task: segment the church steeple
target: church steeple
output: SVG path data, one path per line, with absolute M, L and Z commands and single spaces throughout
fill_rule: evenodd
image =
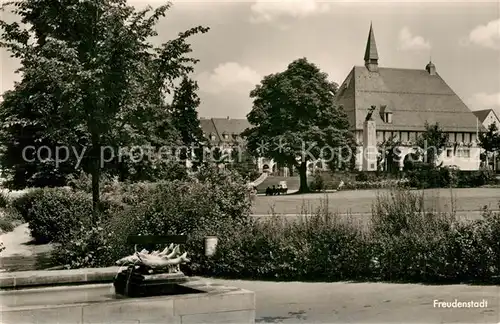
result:
M 369 71 L 374 72 L 378 71 L 378 53 L 375 40 L 372 24 L 370 24 L 370 29 L 367 42 L 364 59 L 365 61 L 365 65 L 366 67 Z

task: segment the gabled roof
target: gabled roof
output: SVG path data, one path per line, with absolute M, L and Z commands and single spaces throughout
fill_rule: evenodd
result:
M 217 138 L 218 140 L 218 136 L 216 128 L 211 119 L 201 118 L 200 119 L 200 126 L 204 135 L 204 136 L 208 137 L 211 135 L 215 135 Z
M 482 124 L 491 112 L 492 112 L 499 122 L 500 120 L 497 115 L 493 109 L 485 109 L 483 110 L 478 110 L 473 112 L 479 120 Z
M 425 130 L 425 121 L 430 124 L 439 123 L 444 131 L 469 132 L 476 132 L 477 126 L 477 120 L 473 113 L 453 91 L 438 74 L 430 75 L 426 70 L 391 68 L 379 68 L 379 72 L 371 72 L 365 67 L 355 66 L 345 80 L 350 80 L 350 86 L 344 91 L 340 91 L 338 97 L 339 104 L 343 105 L 349 117 L 351 128 L 361 130 L 368 110 L 373 105 L 377 105 L 377 110 L 373 115 L 378 130 L 396 130 L 421 131 Z M 389 110 L 393 112 L 392 123 L 386 123 L 380 118 L 379 110 L 381 105 L 386 105 Z M 484 130 L 483 126 L 479 124 L 479 131 Z
M 216 136 L 215 142 L 228 142 L 242 141 L 242 139 L 239 135 L 247 128 L 251 126 L 249 122 L 245 119 L 214 118 L 208 119 L 201 118 L 200 121 L 200 125 L 205 136 L 210 136 L 211 134 Z M 224 135 L 228 135 L 227 139 L 224 138 Z M 238 135 L 238 138 L 234 138 L 234 135 Z
M 245 119 L 238 119 L 218 118 L 211 118 L 220 135 L 225 134 L 240 134 L 247 128 L 251 127 L 250 123 Z

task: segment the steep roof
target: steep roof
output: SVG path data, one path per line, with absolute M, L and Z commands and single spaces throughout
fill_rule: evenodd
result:
M 203 132 L 204 136 L 207 136 L 214 135 L 218 137 L 216 128 L 211 119 L 201 118 L 200 119 L 200 126 Z
M 215 142 L 224 142 L 228 143 L 238 141 L 238 142 L 242 141 L 240 134 L 247 128 L 251 126 L 249 122 L 245 119 L 214 118 L 206 119 L 202 118 L 200 121 L 200 125 L 202 129 L 205 136 L 215 135 L 216 137 Z M 228 135 L 227 140 L 223 135 Z
M 482 124 L 491 112 L 495 115 L 498 120 L 500 120 L 493 109 L 483 109 L 485 110 L 481 110 L 473 111 L 473 112 L 479 120 Z
M 472 112 L 438 74 L 430 75 L 426 70 L 391 68 L 379 68 L 379 72 L 371 72 L 365 67 L 356 66 L 351 71 L 343 85 L 339 88 L 338 102 L 344 106 L 351 122 L 351 127 L 355 129 L 363 129 L 363 125 L 369 106 L 377 105 L 377 109 L 374 113 L 373 117 L 379 130 L 396 130 L 421 131 L 425 130 L 425 122 L 432 124 L 437 122 L 446 131 L 469 132 L 476 132 L 477 124 L 476 118 Z M 388 124 L 383 121 L 379 110 L 381 105 L 385 105 L 393 113 L 392 123 Z M 483 126 L 479 124 L 479 130 L 484 130 Z
M 219 132 L 221 135 L 225 133 L 228 134 L 240 134 L 247 128 L 251 126 L 249 122 L 245 119 L 238 119 L 216 118 L 212 118 L 212 120 L 216 128 Z

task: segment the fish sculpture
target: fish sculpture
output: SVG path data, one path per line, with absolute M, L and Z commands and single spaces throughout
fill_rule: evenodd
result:
M 141 266 L 157 271 L 161 271 L 176 272 L 180 271 L 179 265 L 190 262 L 190 260 L 187 256 L 187 252 L 180 254 L 180 246 L 172 244 L 161 251 L 154 251 L 150 252 L 144 249 L 138 252 L 135 245 L 135 250 L 134 254 L 127 256 L 116 261 L 116 264 L 122 266 L 128 266 L 130 265 Z

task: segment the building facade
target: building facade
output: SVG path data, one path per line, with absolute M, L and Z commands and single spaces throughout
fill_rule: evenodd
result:
M 226 156 L 230 156 L 233 149 L 236 145 L 241 149 L 245 149 L 245 140 L 241 135 L 245 129 L 250 128 L 251 124 L 245 119 L 232 119 L 228 117 L 226 118 L 200 118 L 200 126 L 204 135 L 204 136 L 213 148 L 218 147 Z M 261 157 L 256 160 L 259 172 L 268 172 L 273 175 L 286 177 L 292 175 L 294 171 L 289 168 L 290 167 L 280 165 L 271 159 Z M 313 173 L 315 170 L 324 168 L 324 164 L 311 161 L 308 165 L 308 174 Z
M 453 165 L 463 170 L 478 170 L 480 165 L 480 149 L 477 142 L 478 133 L 485 130 L 483 125 L 478 123 L 475 115 L 446 83 L 438 73 L 435 65 L 431 61 L 422 69 L 408 69 L 381 67 L 378 63 L 379 58 L 372 25 L 370 28 L 364 58 L 365 66 L 354 66 L 340 87 L 337 96 L 338 104 L 342 106 L 347 114 L 358 145 L 356 156 L 356 168 L 365 171 L 377 170 L 377 146 L 391 139 L 402 143 L 398 148 L 398 159 L 400 168 L 404 166 L 405 157 L 416 151 L 416 140 L 425 130 L 425 125 L 438 123 L 442 130 L 448 134 L 449 141 L 438 158 L 438 163 L 443 162 L 444 166 Z
M 496 124 L 498 129 L 500 130 L 500 119 L 493 109 L 484 109 L 486 110 L 482 110 L 474 111 L 474 113 L 477 118 L 479 123 L 483 125 L 486 129 L 488 129 L 490 125 L 494 123 Z

